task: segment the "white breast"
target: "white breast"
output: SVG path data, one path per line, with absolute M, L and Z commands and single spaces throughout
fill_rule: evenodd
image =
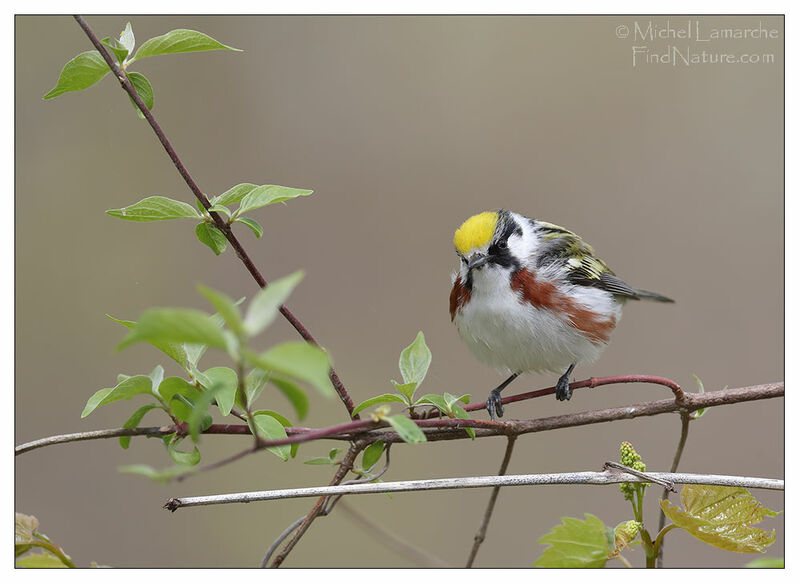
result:
M 504 269 L 493 266 L 472 273 L 472 288 L 469 302 L 455 313 L 454 322 L 462 339 L 477 359 L 491 366 L 511 372 L 546 371 L 563 374 L 572 362 L 579 365 L 594 362 L 606 347 L 605 343 L 593 342 L 561 316 L 548 309 L 537 308 L 522 300 L 520 295 L 509 287 L 509 277 Z M 606 292 L 578 286 L 569 296 L 588 308 L 612 315 L 618 320 L 621 315 L 621 306 Z

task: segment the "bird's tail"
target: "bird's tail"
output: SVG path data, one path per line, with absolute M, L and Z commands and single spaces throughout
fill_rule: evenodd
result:
M 674 300 L 657 293 L 641 289 L 633 289 L 638 299 L 658 302 L 669 303 L 674 303 Z

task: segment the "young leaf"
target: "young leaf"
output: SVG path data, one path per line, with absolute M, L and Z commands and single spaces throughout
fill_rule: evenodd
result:
M 190 309 L 182 309 L 158 308 L 145 311 L 136 325 L 119 345 L 118 350 L 141 341 L 152 343 L 197 343 L 225 349 L 227 344 L 223 332 L 209 315 L 201 311 Z
M 411 404 L 413 399 L 413 395 L 417 386 L 417 382 L 413 382 L 401 384 L 395 381 L 396 380 L 391 380 L 391 382 L 395 387 L 398 392 L 406 397 L 406 403 Z
M 274 371 L 306 382 L 326 396 L 330 396 L 334 393 L 329 377 L 330 364 L 327 353 L 318 347 L 305 342 L 287 342 L 275 346 L 260 354 L 247 353 L 250 359 L 254 365 L 266 371 Z
M 252 423 L 248 422 L 253 433 L 264 440 L 279 440 L 287 437 L 284 425 L 269 413 L 263 412 L 257 412 L 253 414 Z M 284 445 L 266 449 L 268 450 L 283 460 L 288 461 L 290 454 L 290 445 Z
M 609 547 L 606 527 L 601 520 L 591 514 L 585 513 L 586 520 L 568 517 L 562 517 L 562 524 L 554 527 L 550 532 L 539 539 L 538 544 L 551 544 L 534 563 L 533 567 L 554 568 L 597 568 L 604 567 L 612 550 Z
M 127 420 L 122 427 L 128 429 L 137 427 L 147 412 L 153 409 L 161 408 L 161 406 L 154 404 L 147 404 L 136 410 L 132 416 Z M 119 438 L 120 445 L 124 449 L 128 449 L 131 441 L 131 436 L 123 436 Z
M 224 234 L 215 226 L 206 222 L 202 222 L 197 225 L 195 230 L 196 236 L 199 241 L 207 246 L 217 255 L 219 255 L 224 252 L 227 246 L 227 240 Z
M 399 367 L 405 383 L 416 382 L 418 386 L 424 379 L 431 362 L 431 353 L 425 342 L 424 334 L 420 331 L 412 344 L 405 348 L 401 353 L 399 361 Z
M 56 97 L 67 92 L 84 90 L 101 80 L 110 70 L 107 64 L 97 50 L 92 50 L 80 54 L 68 62 L 62 70 L 55 87 L 42 98 L 46 100 Z
M 309 465 L 332 465 L 336 464 L 336 462 L 327 457 L 314 457 L 304 461 L 304 464 Z
M 175 476 L 192 471 L 190 467 L 180 465 L 161 470 L 159 471 L 148 465 L 140 464 L 132 465 L 119 467 L 117 471 L 124 473 L 137 474 L 158 482 L 165 483 L 169 482 Z
M 61 559 L 47 551 L 43 549 L 42 554 L 32 553 L 28 556 L 16 560 L 15 567 L 20 568 L 66 568 L 70 567 L 63 563 Z
M 148 110 L 152 110 L 154 103 L 154 94 L 153 89 L 148 79 L 142 74 L 135 72 L 131 72 L 127 74 L 129 80 L 141 98 Z M 138 107 L 130 96 L 128 96 L 140 119 L 144 119 L 144 114 L 140 111 Z
M 168 403 L 175 395 L 179 395 L 193 399 L 197 399 L 200 394 L 199 390 L 193 385 L 181 378 L 177 377 L 168 377 L 163 380 L 159 386 L 158 391 L 164 401 Z
M 451 410 L 454 418 L 470 420 L 470 417 L 467 411 L 462 407 L 456 403 L 453 403 Z M 476 437 L 474 428 L 469 427 L 465 427 L 464 429 L 473 441 Z
M 125 208 L 107 210 L 106 213 L 115 217 L 126 220 L 142 222 L 169 220 L 184 218 L 198 219 L 201 215 L 189 204 L 162 196 L 151 196 Z
M 244 322 L 244 329 L 252 336 L 257 335 L 269 326 L 275 319 L 279 309 L 305 275 L 302 271 L 298 271 L 275 281 L 263 288 L 254 296 L 249 305 Z
M 192 52 L 214 50 L 231 50 L 240 52 L 242 50 L 227 46 L 204 34 L 196 31 L 184 29 L 177 29 L 160 36 L 149 39 L 142 44 L 136 54 L 129 62 L 130 63 L 142 58 L 159 55 Z
M 208 210 L 209 214 L 210 212 L 223 213 L 226 217 L 231 218 L 231 212 L 226 206 L 218 204 L 213 204 Z
M 238 383 L 238 376 L 234 370 L 227 367 L 214 367 L 203 372 L 211 381 L 211 385 L 205 389 L 215 392 L 215 398 L 221 414 L 225 416 L 229 415 L 234 403 L 235 396 Z
M 368 399 L 356 406 L 352 413 L 354 415 L 364 410 L 365 409 L 377 404 L 395 402 L 406 404 L 407 403 L 401 396 L 394 394 L 382 394 Z
M 198 290 L 214 307 L 227 325 L 235 334 L 240 335 L 244 332 L 243 322 L 240 311 L 232 299 L 225 294 L 200 284 L 197 286 Z
M 179 451 L 177 447 L 184 437 L 175 437 L 167 443 L 167 450 L 170 457 L 176 464 L 190 466 L 194 466 L 198 464 L 201 459 L 201 455 L 197 447 L 193 445 L 193 449 L 192 452 Z
M 253 231 L 257 238 L 261 238 L 263 234 L 263 227 L 255 220 L 251 218 L 243 217 L 238 217 L 234 222 L 242 223 L 248 227 Z
M 143 375 L 138 375 L 127 378 L 112 388 L 107 388 L 97 391 L 94 395 L 90 397 L 80 417 L 84 418 L 94 411 L 98 407 L 122 399 L 131 399 L 134 395 L 143 394 L 150 394 L 152 387 L 152 381 L 150 377 Z
M 708 408 L 700 408 L 690 415 L 694 419 L 700 418 L 703 414 L 704 415 Z M 693 376 L 698 386 L 698 390 L 700 394 L 705 392 L 703 383 L 699 377 L 693 374 Z
M 309 409 L 309 401 L 304 391 L 294 383 L 287 379 L 270 375 L 268 380 L 276 386 L 281 393 L 289 400 L 295 411 L 299 420 L 305 419 Z
M 35 532 L 39 529 L 39 521 L 35 516 L 31 516 L 16 512 L 15 515 L 15 555 L 20 555 L 29 550 L 33 541 Z
M 135 39 L 130 22 L 128 22 L 119 37 L 119 43 L 129 54 L 133 51 L 135 44 Z
M 177 362 L 181 367 L 186 368 L 189 363 L 187 354 L 183 346 L 178 343 L 149 343 Z M 111 320 L 120 324 L 129 329 L 133 329 L 136 325 L 136 321 L 120 320 L 106 314 L 105 316 Z
M 151 390 L 154 395 L 158 395 L 158 389 L 164 377 L 164 371 L 162 365 L 157 365 L 154 369 L 149 376 L 152 382 L 152 390 Z
M 242 199 L 240 205 L 235 214 L 238 216 L 254 209 L 295 198 L 301 196 L 306 196 L 311 195 L 314 191 L 274 185 L 262 185 L 255 188 Z
M 425 435 L 415 423 L 407 417 L 399 415 L 385 417 L 386 420 L 403 440 L 407 443 L 414 444 L 427 441 Z
M 761 522 L 765 516 L 773 517 L 779 514 L 761 505 L 746 489 L 739 487 L 727 487 L 704 485 L 685 485 L 681 492 L 681 500 L 684 510 L 671 506 L 667 500 L 661 501 L 661 506 L 666 516 L 697 539 L 721 549 L 737 552 L 762 553 L 775 541 L 775 529 L 770 533 L 751 525 Z
M 210 426 L 213 422 L 212 418 L 208 411 L 209 406 L 216 398 L 221 386 L 217 385 L 212 385 L 212 389 L 203 392 L 193 405 L 186 421 L 189 427 L 190 436 L 193 442 L 199 441 L 199 434 Z M 179 397 L 178 401 L 185 402 L 185 398 Z
M 451 408 L 448 407 L 447 403 L 443 397 L 435 394 L 427 394 L 415 401 L 415 405 L 423 405 L 426 403 L 432 404 L 439 409 L 441 413 L 445 415 L 450 416 L 452 412 Z
M 130 52 L 120 45 L 119 45 L 118 41 L 111 41 L 109 37 L 106 37 L 100 41 L 104 46 L 114 54 L 117 59 L 117 62 L 121 65 Z
M 368 446 L 364 451 L 362 457 L 362 469 L 365 471 L 369 471 L 380 459 L 384 450 L 384 444 L 382 440 L 378 440 Z
M 755 559 L 749 562 L 743 567 L 748 568 L 762 568 L 785 569 L 784 558 L 778 558 L 767 557 Z
M 238 203 L 258 185 L 247 183 L 241 183 L 219 195 L 210 199 L 211 205 L 226 205 Z

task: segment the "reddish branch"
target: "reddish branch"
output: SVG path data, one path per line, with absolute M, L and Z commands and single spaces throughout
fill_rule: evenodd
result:
M 199 188 L 185 167 L 161 128 L 129 80 L 85 21 L 80 15 L 75 15 L 74 18 L 111 69 L 115 76 L 145 117 L 180 174 L 194 195 L 207 211 L 211 207 L 211 203 Z M 265 287 L 267 282 L 250 258 L 234 234 L 231 228 L 217 212 L 209 212 L 214 224 L 224 235 L 235 251 L 237 255 L 260 287 Z M 320 346 L 300 320 L 285 306 L 285 305 L 281 305 L 280 312 L 306 341 Z M 334 369 L 330 368 L 330 378 L 335 389 L 351 416 L 357 419 L 358 415 L 352 416 L 354 405 L 346 389 Z

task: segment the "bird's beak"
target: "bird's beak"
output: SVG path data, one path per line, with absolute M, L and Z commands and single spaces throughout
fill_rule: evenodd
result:
M 468 258 L 467 259 L 467 268 L 470 270 L 483 266 L 488 260 L 487 254 L 477 252 L 479 253 L 475 253 Z

